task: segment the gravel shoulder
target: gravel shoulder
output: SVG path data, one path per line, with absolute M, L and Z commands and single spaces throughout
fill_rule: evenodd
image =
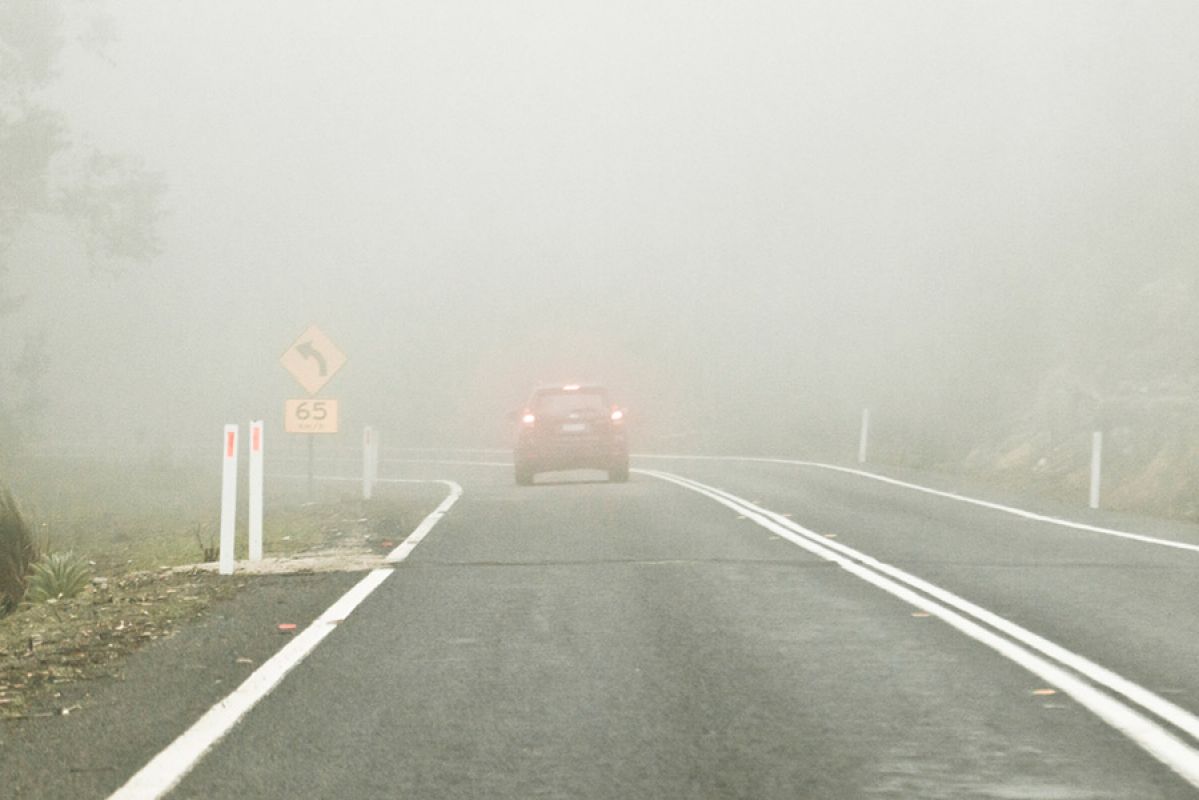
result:
M 378 500 L 365 512 L 346 515 L 346 509 L 316 508 L 312 512 L 339 517 L 337 528 L 303 551 L 272 556 L 253 566 L 241 561 L 234 576 L 215 575 L 215 564 L 192 564 L 114 575 L 96 581 L 78 598 L 24 608 L 0 621 L 0 772 L 4 796 L 28 798 L 105 797 L 234 688 L 382 560 L 441 499 L 438 490 L 427 488 Z
M 360 573 L 332 573 L 258 576 L 239 581 L 234 592 L 179 628 L 177 633 L 123 657 L 119 672 L 59 686 L 56 704 L 73 712 L 0 720 L 0 768 L 7 796 L 24 798 L 105 797 L 121 785 L 149 756 L 166 746 L 206 710 L 225 696 L 292 637 L 278 629 L 280 623 L 292 623 L 300 631 L 362 577 Z

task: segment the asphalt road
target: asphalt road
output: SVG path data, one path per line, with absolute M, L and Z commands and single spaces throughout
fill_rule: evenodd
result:
M 183 780 L 170 797 L 483 797 L 1144 798 L 1196 796 L 1197 789 L 1070 695 L 946 624 L 700 493 L 642 474 L 625 486 L 588 481 L 586 473 L 519 490 L 503 468 L 428 465 L 407 467 L 407 475 L 452 476 L 465 486 L 463 499 L 387 581 Z M 845 475 L 773 465 L 656 462 L 785 515 L 831 541 L 846 544 L 963 596 L 1185 707 L 1199 707 L 1195 605 L 1199 555 L 1026 520 Z
M 454 479 L 465 488 L 461 499 L 401 564 L 181 780 L 171 798 L 643 798 L 1181 798 L 1199 793 L 1179 772 L 1199 762 L 1187 719 L 1172 724 L 1056 659 L 1052 681 L 975 637 L 924 590 L 915 599 L 898 597 L 867 557 L 936 585 L 1117 674 L 1183 713 L 1199 711 L 1199 633 L 1193 594 L 1199 587 L 1199 552 L 1047 524 L 850 475 L 788 465 L 645 460 L 639 466 L 694 478 L 753 504 L 759 512 L 641 472 L 621 486 L 575 472 L 517 489 L 508 469 L 461 464 L 388 464 L 392 477 Z M 155 733 L 91 784 L 73 783 L 72 797 L 105 796 L 200 715 L 192 696 L 187 707 L 157 714 Z M 1195 527 L 1042 507 L 1043 511 L 1199 546 Z M 306 603 L 329 602 L 354 582 L 341 575 L 311 589 Z M 144 655 L 143 665 L 170 664 L 169 647 L 202 649 L 184 636 Z M 857 555 L 841 564 L 828 560 L 827 546 L 851 547 Z M 1151 753 L 1161 734 L 1182 747 L 1162 758 Z M 1099 701 L 1130 710 L 1135 725 L 1119 714 L 1095 713 Z M 988 623 L 987 634 L 1018 650 L 1028 648 Z M 211 658 L 232 662 L 217 638 L 209 639 Z

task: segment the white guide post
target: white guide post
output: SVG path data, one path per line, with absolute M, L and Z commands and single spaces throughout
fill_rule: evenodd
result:
M 1099 431 L 1093 432 L 1092 445 L 1090 499 L 1090 509 L 1099 509 L 1102 468 L 1102 450 L 1103 434 Z
M 862 417 L 860 437 L 858 459 L 859 463 L 864 464 L 867 459 L 869 435 L 870 417 L 870 410 L 867 408 L 862 411 Z
M 372 440 L 370 462 L 370 479 L 372 487 L 379 480 L 379 471 L 380 451 L 381 437 L 378 431 L 372 428 Z
M 373 486 L 377 478 L 377 437 L 373 427 L 366 426 L 363 433 L 363 499 L 370 500 L 373 495 Z
M 226 425 L 224 431 L 224 453 L 222 477 L 222 504 L 219 547 L 219 574 L 230 575 L 234 572 L 234 554 L 237 496 L 238 444 L 239 427 L 235 425 Z
M 372 430 L 374 444 L 370 446 L 370 487 L 379 482 L 379 447 L 382 443 L 382 438 L 378 431 Z
M 264 421 L 251 421 L 250 427 L 249 486 L 249 537 L 248 556 L 250 561 L 260 561 L 263 556 L 264 479 Z

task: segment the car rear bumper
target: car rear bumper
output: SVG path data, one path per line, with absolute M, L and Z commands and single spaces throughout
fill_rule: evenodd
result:
M 582 440 L 555 440 L 519 443 L 514 452 L 515 462 L 535 471 L 544 471 L 574 469 L 609 469 L 627 464 L 628 458 L 627 444 L 622 439 L 605 438 Z

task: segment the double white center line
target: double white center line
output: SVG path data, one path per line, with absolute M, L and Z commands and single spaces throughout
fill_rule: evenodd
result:
M 1125 678 L 1018 625 L 926 581 L 837 542 L 833 542 L 780 515 L 720 489 L 669 473 L 651 470 L 635 470 L 705 496 L 733 510 L 775 534 L 884 591 L 941 620 L 1047 681 L 1123 734 L 1199 789 L 1199 750 L 1177 734 L 1182 733 L 1199 742 L 1199 717 Z

